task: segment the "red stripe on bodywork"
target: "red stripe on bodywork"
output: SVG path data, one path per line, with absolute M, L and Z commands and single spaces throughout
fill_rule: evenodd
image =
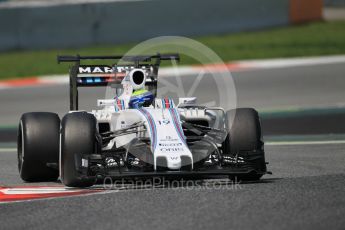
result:
M 170 108 L 170 106 L 169 99 L 165 98 L 164 100 L 165 106 L 166 108 Z

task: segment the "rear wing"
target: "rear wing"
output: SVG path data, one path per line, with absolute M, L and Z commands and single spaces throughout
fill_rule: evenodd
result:
M 79 62 L 82 60 L 120 60 L 131 62 L 149 62 L 153 59 L 159 60 L 171 60 L 173 59 L 179 61 L 180 59 L 179 54 L 157 54 L 155 55 L 149 55 L 121 56 L 122 55 L 114 56 L 82 56 L 78 55 L 74 56 L 62 56 L 58 55 L 57 58 L 58 63 L 65 62 Z
M 122 80 L 128 70 L 132 68 L 140 68 L 149 70 L 150 75 L 147 79 L 146 84 L 154 94 L 156 94 L 158 70 L 162 60 L 175 60 L 179 62 L 180 58 L 179 54 L 158 54 L 153 55 L 115 56 L 82 56 L 78 55 L 74 56 L 57 56 L 57 63 L 62 63 L 69 62 L 74 63 L 69 72 L 70 84 L 70 110 L 78 110 L 78 87 L 106 86 L 110 84 L 119 84 Z M 112 65 L 85 65 L 81 63 L 86 60 L 121 60 L 127 64 L 121 65 L 114 64 Z

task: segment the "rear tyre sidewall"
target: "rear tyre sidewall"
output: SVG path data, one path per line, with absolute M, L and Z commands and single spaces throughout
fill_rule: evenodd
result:
M 64 185 L 71 187 L 87 187 L 92 186 L 95 182 L 95 178 L 83 175 L 78 171 L 78 167 L 81 167 L 81 154 L 86 155 L 94 153 L 96 149 L 96 144 L 97 122 L 95 117 L 91 114 L 84 112 L 74 112 L 68 114 L 62 119 L 61 126 L 61 178 Z
M 59 158 L 59 138 L 60 120 L 57 114 L 45 112 L 33 112 L 23 114 L 19 122 L 17 144 L 18 168 L 20 176 L 25 182 L 33 182 L 56 181 L 59 174 L 57 169 L 48 167 L 47 163 L 54 163 L 58 164 Z

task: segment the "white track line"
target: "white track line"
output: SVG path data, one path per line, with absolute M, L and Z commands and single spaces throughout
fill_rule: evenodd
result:
M 292 145 L 317 145 L 334 144 L 345 144 L 345 140 L 327 140 L 323 141 L 279 141 L 269 142 L 265 142 L 265 145 L 269 146 L 273 146 Z
M 18 150 L 15 148 L 0 148 L 0 152 L 14 152 Z
M 233 62 L 254 68 L 262 68 L 266 69 L 283 68 L 291 67 L 306 66 L 322 65 L 327 64 L 334 64 L 345 63 L 345 55 L 332 55 L 328 56 L 306 57 L 283 58 L 272 59 L 262 60 L 249 60 Z

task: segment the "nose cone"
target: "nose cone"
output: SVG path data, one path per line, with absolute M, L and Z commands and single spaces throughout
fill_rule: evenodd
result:
M 173 170 L 177 170 L 181 168 L 181 161 L 182 163 L 180 155 L 179 155 L 172 156 L 174 155 L 169 156 L 171 155 L 167 156 L 167 163 L 168 163 L 167 165 L 169 169 Z
M 161 167 L 166 168 L 170 170 L 179 170 L 183 167 L 189 166 L 188 167 L 188 168 L 193 169 L 193 159 L 188 155 L 182 154 L 181 156 L 181 153 L 173 153 L 175 154 L 164 155 L 160 155 L 156 157 L 156 167 Z

